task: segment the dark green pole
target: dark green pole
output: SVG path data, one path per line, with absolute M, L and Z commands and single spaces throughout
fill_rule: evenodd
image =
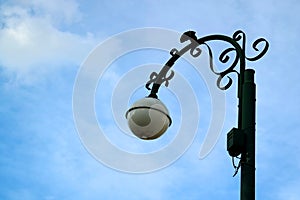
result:
M 244 79 L 242 85 L 242 113 L 241 127 L 246 140 L 245 145 L 245 150 L 241 156 L 241 200 L 255 200 L 255 112 L 256 90 L 256 86 L 254 82 L 254 75 L 255 71 L 252 69 L 246 69 L 244 75 Z

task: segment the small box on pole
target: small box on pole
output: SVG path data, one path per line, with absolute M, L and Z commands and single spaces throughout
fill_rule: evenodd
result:
M 232 128 L 228 134 L 227 135 L 227 150 L 230 156 L 236 157 L 236 156 L 240 155 L 243 151 L 245 143 L 245 138 L 243 133 L 242 130 L 240 130 L 236 128 Z

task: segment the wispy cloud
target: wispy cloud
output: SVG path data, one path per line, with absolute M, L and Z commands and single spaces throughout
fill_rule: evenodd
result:
M 62 1 L 64 2 L 54 1 L 47 2 L 39 1 L 32 1 L 29 3 L 25 1 L 21 1 L 21 3 L 9 3 L 1 5 L 0 10 L 1 19 L 0 40 L 0 65 L 4 68 L 6 72 L 15 74 L 16 79 L 21 81 L 30 82 L 37 78 L 38 75 L 42 75 L 58 67 L 69 65 L 74 65 L 78 66 L 87 55 L 89 51 L 93 48 L 98 40 L 92 33 L 88 33 L 81 35 L 59 29 L 61 24 L 77 23 L 80 18 L 81 14 L 78 9 L 78 5 L 73 1 Z

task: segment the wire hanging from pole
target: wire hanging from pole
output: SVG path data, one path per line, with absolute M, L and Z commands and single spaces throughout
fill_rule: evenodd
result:
M 233 175 L 234 178 L 238 172 L 240 167 L 241 167 L 241 158 L 236 156 L 237 157 L 233 157 L 232 155 L 232 163 L 235 170 L 234 174 Z M 239 160 L 239 162 L 237 166 L 235 164 L 234 158 L 240 159 Z

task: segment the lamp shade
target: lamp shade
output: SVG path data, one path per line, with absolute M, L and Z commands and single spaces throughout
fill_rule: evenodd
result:
M 126 118 L 128 122 L 128 126 L 135 136 L 141 139 L 148 140 L 156 139 L 162 135 L 172 123 L 171 119 L 169 115 L 169 112 L 165 105 L 158 99 L 150 97 L 146 97 L 135 102 L 129 109 L 126 113 Z

